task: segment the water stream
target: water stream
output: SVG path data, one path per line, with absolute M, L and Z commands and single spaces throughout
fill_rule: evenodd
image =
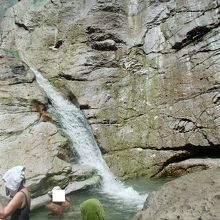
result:
M 131 187 L 127 186 L 115 178 L 109 169 L 107 165 L 102 157 L 101 153 L 89 125 L 80 109 L 68 100 L 63 97 L 62 94 L 55 90 L 49 83 L 41 74 L 40 72 L 30 65 L 31 70 L 35 73 L 36 77 L 38 83 L 43 89 L 49 98 L 62 126 L 67 134 L 71 140 L 73 144 L 72 146 L 73 150 L 77 152 L 79 156 L 79 163 L 85 165 L 94 167 L 102 178 L 102 187 L 99 191 L 104 194 L 108 197 L 115 200 L 119 203 L 127 203 L 137 208 L 141 208 L 148 194 L 141 195 Z

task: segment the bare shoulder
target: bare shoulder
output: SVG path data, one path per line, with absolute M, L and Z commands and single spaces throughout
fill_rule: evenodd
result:
M 19 192 L 16 193 L 12 200 L 20 200 L 24 198 L 24 194 L 23 193 L 19 191 Z
M 29 195 L 29 190 L 25 187 L 21 190 L 20 189 L 20 193 L 22 191 L 23 192 Z
M 22 199 L 22 206 L 23 208 L 26 204 L 27 201 L 29 207 L 30 207 L 31 201 L 30 193 L 27 188 L 24 188 L 17 193 L 22 194 L 23 198 Z

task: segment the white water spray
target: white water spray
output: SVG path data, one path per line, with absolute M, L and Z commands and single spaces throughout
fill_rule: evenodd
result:
M 30 65 L 30 69 L 35 73 L 38 84 L 42 87 L 51 101 L 52 105 L 56 112 L 64 129 L 71 139 L 73 143 L 73 147 L 77 152 L 79 156 L 79 163 L 91 166 L 97 169 L 97 170 L 102 177 L 103 184 L 102 185 L 102 192 L 106 194 L 110 197 L 127 204 L 133 205 L 139 208 L 142 207 L 147 195 L 141 195 L 131 187 L 127 187 L 121 182 L 115 179 L 113 175 L 110 171 L 103 158 L 92 133 L 91 129 L 86 120 L 81 110 L 64 97 L 52 87 L 46 79 L 45 80 L 39 71 L 38 71 Z

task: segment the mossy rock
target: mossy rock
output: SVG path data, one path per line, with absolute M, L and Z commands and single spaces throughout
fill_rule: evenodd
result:
M 77 23 L 70 27 L 71 28 L 67 31 L 66 35 L 67 41 L 71 44 L 79 43 L 83 41 L 84 38 L 86 41 L 86 34 L 84 26 L 79 20 Z
M 47 36 L 44 40 L 44 45 L 43 46 L 44 48 L 47 47 L 53 46 L 55 43 L 55 34 L 54 34 Z
M 16 50 L 9 48 L 3 48 L 4 55 L 7 57 L 15 58 L 20 59 L 19 52 Z

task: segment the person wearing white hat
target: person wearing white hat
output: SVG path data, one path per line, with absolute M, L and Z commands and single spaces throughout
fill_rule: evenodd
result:
M 30 204 L 31 200 L 30 198 L 30 194 L 28 190 L 24 185 L 25 181 L 25 167 L 23 166 L 15 166 L 9 170 L 4 174 L 2 179 L 3 179 L 5 185 L 6 195 L 13 199 L 11 199 L 11 200 L 6 207 L 3 207 L 2 203 L 0 201 L 0 218 L 4 219 L 10 216 L 10 220 L 27 220 L 29 219 L 30 211 Z
M 52 190 L 48 192 L 48 195 L 51 197 L 52 201 L 52 202 L 47 205 L 47 209 L 49 210 L 51 214 L 55 215 L 59 215 L 63 213 L 65 209 L 69 207 L 70 206 L 70 202 L 65 196 L 65 190 L 63 190 L 58 186 L 54 186 Z

